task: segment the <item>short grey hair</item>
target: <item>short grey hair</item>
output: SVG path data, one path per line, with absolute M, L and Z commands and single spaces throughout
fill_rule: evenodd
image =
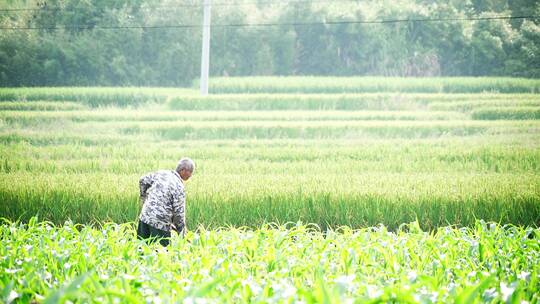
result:
M 188 158 L 182 158 L 178 163 L 176 167 L 176 171 L 179 172 L 185 169 L 191 172 L 193 172 L 195 168 L 195 165 L 192 159 Z

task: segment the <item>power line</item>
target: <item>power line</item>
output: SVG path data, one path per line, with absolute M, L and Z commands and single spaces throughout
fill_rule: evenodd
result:
M 337 25 L 360 24 L 383 24 L 402 23 L 441 22 L 477 21 L 500 20 L 529 19 L 540 19 L 540 15 L 533 15 L 529 16 L 503 16 L 483 17 L 461 18 L 436 18 L 414 19 L 399 19 L 373 20 L 335 21 L 313 22 L 269 23 L 251 23 L 213 24 L 210 26 L 216 28 L 235 27 L 262 27 L 285 26 L 302 26 L 325 25 Z M 78 30 L 101 29 L 109 30 L 134 29 L 181 29 L 202 28 L 203 26 L 199 24 L 172 24 L 168 25 L 138 25 L 116 26 L 94 26 L 90 25 L 82 26 L 65 26 L 43 27 L 0 27 L 0 30 Z

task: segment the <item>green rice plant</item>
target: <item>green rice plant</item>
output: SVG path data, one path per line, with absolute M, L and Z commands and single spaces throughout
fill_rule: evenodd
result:
M 183 95 L 172 97 L 168 103 L 168 107 L 173 110 L 228 110 L 241 111 L 264 110 L 413 110 L 424 109 L 432 103 L 443 104 L 443 105 L 461 102 L 505 102 L 509 99 L 532 103 L 539 101 L 536 94 L 492 94 L 488 93 L 466 94 L 418 93 L 359 93 L 353 94 L 349 93 L 333 94 L 328 93 L 324 94 L 253 94 L 249 94 L 212 94 L 207 96 L 193 95 Z M 449 109 L 441 108 L 441 110 L 447 111 Z
M 456 78 L 400 78 L 378 77 L 220 77 L 209 80 L 209 88 L 212 93 L 273 93 L 354 93 L 377 92 L 456 93 L 478 93 L 487 92 L 510 93 L 538 93 L 540 89 L 540 80 L 534 79 L 510 78 Z M 197 81 L 193 86 L 198 86 Z
M 262 174 L 274 172 L 286 172 L 291 175 L 307 174 L 316 175 L 322 170 L 327 173 L 344 174 L 363 172 L 404 172 L 415 173 L 438 172 L 467 172 L 532 173 L 540 169 L 540 151 L 537 146 L 540 141 L 526 137 L 515 143 L 505 141 L 496 143 L 494 138 L 473 138 L 414 140 L 407 139 L 375 140 L 363 140 L 356 143 L 342 143 L 338 140 L 314 140 L 300 144 L 293 141 L 285 142 L 281 140 L 247 141 L 238 142 L 236 146 L 226 145 L 226 142 L 200 141 L 186 142 L 182 144 L 182 153 L 204 161 L 197 168 L 197 174 L 223 174 L 230 172 L 246 175 L 245 179 L 249 179 L 249 174 L 257 172 Z M 23 138 L 21 142 L 6 144 L 0 152 L 0 172 L 88 173 L 138 174 L 158 168 L 168 168 L 175 159 L 179 157 L 179 150 L 175 143 L 168 142 L 148 144 L 143 150 L 138 142 L 120 141 L 97 141 L 89 145 L 70 143 L 56 143 L 36 145 Z M 538 143 L 530 147 L 522 146 L 528 141 Z
M 70 102 L 62 102 L 40 101 L 27 102 L 9 101 L 0 102 L 0 111 L 57 111 L 78 110 L 82 110 L 88 108 L 80 103 Z
M 55 101 L 73 101 L 82 103 L 89 106 L 94 107 L 109 105 L 124 106 L 138 106 L 145 103 L 164 103 L 168 96 L 164 92 L 171 94 L 172 90 L 131 88 L 2 88 L 0 91 L 0 100 L 9 101 L 42 101 L 46 100 Z M 179 90 L 176 94 L 180 94 L 185 91 Z
M 442 227 L 430 233 L 423 231 L 416 222 L 401 225 L 397 231 L 391 232 L 383 225 L 356 230 L 346 227 L 324 231 L 315 226 L 295 222 L 284 225 L 271 224 L 260 226 L 255 230 L 228 227 L 215 230 L 199 229 L 188 233 L 185 238 L 174 237 L 168 250 L 136 240 L 134 225 L 107 223 L 96 229 L 67 222 L 58 227 L 34 218 L 27 224 L 4 222 L 0 227 L 1 246 L 0 283 L 4 302 L 85 302 L 92 303 L 115 302 L 201 302 L 218 303 L 241 302 L 289 303 L 294 302 L 316 303 L 371 302 L 475 303 L 480 302 L 535 303 L 539 300 L 540 252 L 538 229 L 479 221 L 469 228 Z
M 115 108 L 111 108 L 104 111 L 55 111 L 51 112 L 7 111 L 0 113 L 0 120 L 10 124 L 19 124 L 27 126 L 35 124 L 46 123 L 62 120 L 75 122 L 102 121 L 106 122 L 115 121 L 151 121 L 155 122 L 164 121 L 339 121 L 346 120 L 351 121 L 384 120 L 454 120 L 466 118 L 465 114 L 459 113 L 416 111 L 359 111 L 355 112 L 337 111 L 296 111 L 292 112 L 284 111 L 149 111 L 145 109 L 131 110 Z
M 471 118 L 479 120 L 536 120 L 540 119 L 540 107 L 493 107 L 491 108 L 485 108 L 475 109 L 471 114 Z
M 77 146 L 94 146 L 112 144 L 119 144 L 133 142 L 133 140 L 120 135 L 94 134 L 77 134 L 77 132 L 57 132 L 49 130 L 26 130 L 22 132 L 4 132 L 0 133 L 0 144 L 22 143 L 39 146 L 52 146 L 66 144 L 71 144 Z M 144 136 L 139 136 L 139 139 L 144 139 Z
M 18 100 L 18 94 L 12 89 L 7 89 L 4 88 L 0 89 L 0 101 L 14 101 Z
M 469 112 L 473 110 L 478 109 L 497 107 L 510 107 L 514 108 L 521 107 L 540 107 L 540 99 L 533 100 L 525 99 L 521 99 L 517 100 L 484 100 L 474 101 L 452 102 L 451 103 L 445 102 L 433 102 L 428 105 L 429 110 L 438 111 L 454 111 Z
M 540 220 L 540 178 L 533 173 L 429 173 L 388 173 L 373 172 L 359 173 L 305 174 L 293 172 L 287 175 L 272 173 L 221 173 L 202 173 L 187 185 L 188 196 L 187 217 L 192 226 L 200 224 L 210 227 L 217 227 L 227 225 L 252 227 L 269 222 L 303 221 L 317 224 L 325 229 L 345 225 L 356 228 L 376 225 L 382 223 L 393 229 L 404 223 L 418 218 L 423 228 L 430 229 L 446 225 L 471 226 L 476 218 L 523 225 L 533 225 Z M 62 173 L 50 174 L 31 172 L 12 172 L 0 174 L 0 200 L 5 203 L 0 206 L 0 214 L 6 218 L 26 221 L 37 214 L 43 219 L 61 223 L 68 218 L 77 223 L 91 223 L 107 221 L 123 222 L 135 220 L 140 210 L 138 198 L 138 178 L 143 174 L 130 174 L 92 173 L 76 174 Z
M 228 94 L 223 95 L 212 95 L 206 96 L 190 95 L 180 96 L 172 98 L 168 104 L 169 108 L 175 110 L 232 110 L 236 111 L 271 110 L 389 110 L 398 110 L 415 109 L 423 107 L 423 103 L 427 102 L 434 96 L 414 96 L 398 94 Z
M 251 121 L 241 122 L 217 121 L 212 123 L 202 122 L 162 122 L 156 123 L 152 122 L 124 123 L 102 123 L 101 127 L 105 127 L 110 130 L 115 128 L 125 135 L 137 136 L 141 134 L 154 134 L 166 140 L 255 139 L 284 139 L 289 138 L 312 139 L 323 139 L 336 138 L 347 139 L 370 138 L 423 138 L 447 136 L 466 136 L 504 132 L 512 132 L 526 125 L 533 129 L 538 128 L 538 123 L 532 122 L 515 123 L 511 122 L 499 122 L 495 124 L 486 122 L 462 121 L 349 121 L 293 122 Z

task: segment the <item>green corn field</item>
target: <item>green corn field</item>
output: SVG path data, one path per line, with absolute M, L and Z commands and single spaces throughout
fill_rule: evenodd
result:
M 317 226 L 292 223 L 285 225 L 264 225 L 255 230 L 231 227 L 215 230 L 200 229 L 197 234 L 191 232 L 184 238 L 174 238 L 169 251 L 137 241 L 131 225 L 107 224 L 96 229 L 67 222 L 60 228 L 45 222 L 38 223 L 34 220 L 27 225 L 4 222 L 0 229 L 3 296 L 5 301 L 56 303 L 78 302 L 93 303 L 114 302 L 135 303 L 174 302 L 213 303 L 236 302 L 285 303 L 293 302 L 318 303 L 366 302 L 433 303 L 471 303 L 475 302 L 518 303 L 539 301 L 540 256 L 539 229 L 501 226 L 480 221 L 469 228 L 440 228 L 431 233 L 422 231 L 416 222 L 401 225 L 394 233 L 383 226 L 353 230 L 345 226 L 323 232 Z

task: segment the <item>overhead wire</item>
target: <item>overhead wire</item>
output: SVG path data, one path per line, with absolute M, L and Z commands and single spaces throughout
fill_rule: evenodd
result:
M 364 20 L 342 20 L 330 21 L 298 22 L 262 23 L 243 23 L 213 24 L 210 26 L 213 28 L 228 27 L 262 27 L 285 26 L 302 26 L 325 25 L 371 24 L 411 23 L 428 22 L 448 22 L 471 21 L 505 20 L 528 19 L 540 19 L 540 15 L 531 15 L 529 16 L 497 16 L 475 17 L 467 17 L 441 18 L 401 19 Z M 0 30 L 74 30 L 97 29 L 111 30 L 132 29 L 178 29 L 201 28 L 204 26 L 200 24 L 166 24 L 162 25 L 131 25 L 117 26 L 95 25 L 58 26 L 46 27 L 0 27 Z

